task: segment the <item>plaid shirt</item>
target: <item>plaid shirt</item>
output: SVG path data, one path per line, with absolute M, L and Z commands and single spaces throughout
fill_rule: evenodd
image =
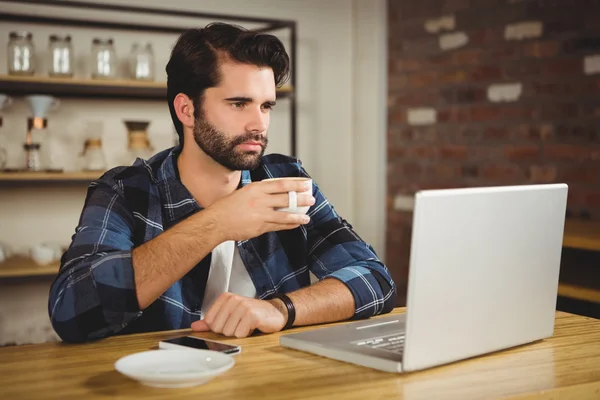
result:
M 180 149 L 176 147 L 159 153 L 147 161 L 138 159 L 132 166 L 114 168 L 90 184 L 81 216 L 70 246 L 61 259 L 61 269 L 51 288 L 48 307 L 53 327 L 64 341 L 79 342 L 120 334 L 187 328 L 195 321 L 201 319 L 201 305 L 210 266 L 210 254 L 145 309 L 140 311 L 136 295 L 132 257 L 132 249 L 150 240 L 191 215 L 202 210 L 179 179 L 176 162 Z M 347 285 L 355 299 L 355 320 L 391 311 L 395 304 L 396 288 L 386 267 L 377 257 L 373 249 L 359 238 L 346 221 L 339 216 L 313 181 L 313 192 L 316 202 L 309 210 L 310 223 L 292 230 L 266 233 L 258 237 L 237 243 L 240 255 L 256 288 L 258 298 L 267 299 L 278 293 L 287 293 L 310 285 L 309 270 L 319 279 L 330 277 L 338 279 Z M 251 171 L 242 171 L 241 187 L 251 182 L 273 177 L 292 176 L 308 176 L 298 159 L 272 154 L 264 157 L 261 166 Z

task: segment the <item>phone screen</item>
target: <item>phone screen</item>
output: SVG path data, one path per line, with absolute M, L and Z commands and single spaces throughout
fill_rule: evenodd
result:
M 172 338 L 174 339 L 162 340 L 165 342 L 188 347 L 196 349 L 211 350 L 216 351 L 227 353 L 234 353 L 239 351 L 238 346 L 229 345 L 224 343 L 215 342 L 193 337 L 187 336 L 181 336 L 183 337 Z

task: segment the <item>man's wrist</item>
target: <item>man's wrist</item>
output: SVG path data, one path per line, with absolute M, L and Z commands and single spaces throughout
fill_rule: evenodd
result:
M 265 300 L 269 303 L 275 307 L 283 316 L 285 320 L 286 322 L 288 318 L 288 313 L 287 308 L 282 300 L 278 298 L 272 298 L 274 299 Z
M 222 225 L 218 223 L 219 219 L 219 215 L 218 210 L 210 206 L 196 215 L 203 219 L 203 224 L 206 229 L 213 233 L 209 236 L 213 239 L 213 248 L 214 247 L 228 240 L 226 229 L 222 229 Z

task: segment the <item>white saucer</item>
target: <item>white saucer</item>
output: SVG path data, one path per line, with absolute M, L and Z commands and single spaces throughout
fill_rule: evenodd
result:
M 115 369 L 121 373 L 148 386 L 168 388 L 175 388 L 190 387 L 200 385 L 225 372 L 233 367 L 236 361 L 230 356 L 224 353 L 208 350 L 179 350 L 171 349 L 169 350 L 153 350 L 132 354 L 121 358 L 115 364 Z

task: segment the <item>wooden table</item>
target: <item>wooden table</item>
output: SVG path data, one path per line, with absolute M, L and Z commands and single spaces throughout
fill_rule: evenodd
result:
M 133 335 L 109 338 L 93 343 L 73 345 L 61 344 L 30 345 L 0 348 L 0 399 L 32 398 L 37 399 L 55 398 L 98 399 L 107 398 L 180 399 L 339 399 L 343 398 L 364 399 L 394 398 L 399 399 L 491 399 L 495 398 L 538 399 L 600 399 L 600 320 L 557 312 L 555 334 L 552 338 L 513 349 L 424 371 L 407 374 L 386 373 L 301 352 L 279 347 L 279 334 L 256 336 L 244 339 L 225 339 L 213 334 L 203 334 L 208 338 L 217 338 L 242 345 L 242 354 L 236 356 L 236 364 L 231 370 L 202 386 L 184 389 L 160 389 L 143 386 L 123 376 L 114 370 L 114 362 L 121 357 L 136 352 L 156 348 L 159 340 L 188 332 L 187 330 Z

